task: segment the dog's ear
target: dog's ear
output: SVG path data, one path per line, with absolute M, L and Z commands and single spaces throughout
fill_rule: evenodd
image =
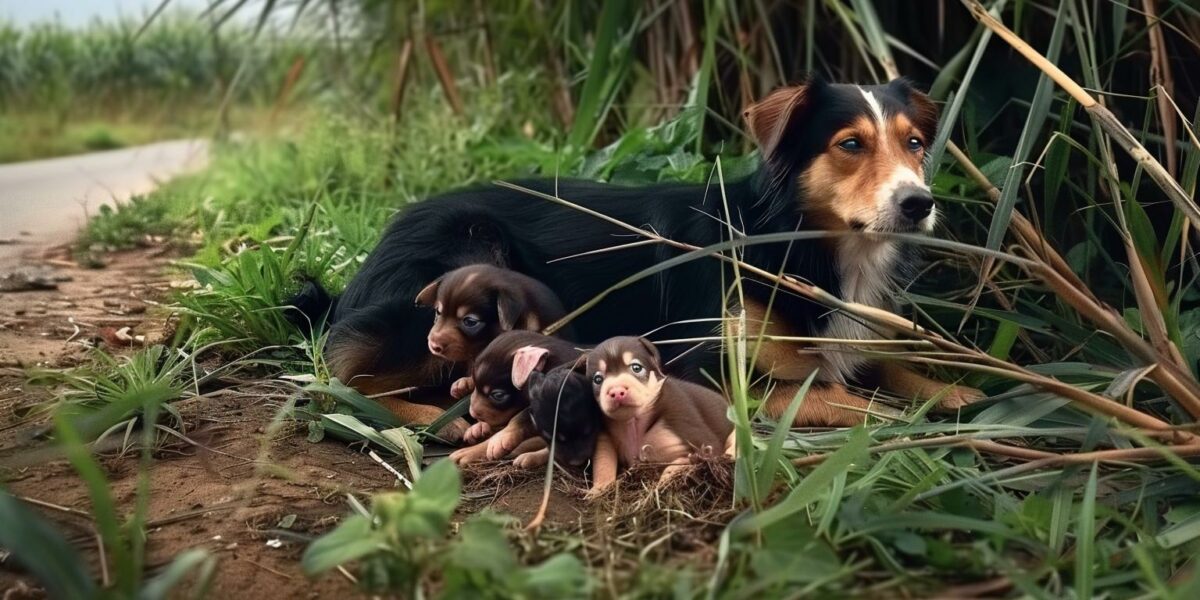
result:
M 750 134 L 759 148 L 764 161 L 776 158 L 782 143 L 789 132 L 800 126 L 811 112 L 817 97 L 827 84 L 817 77 L 813 77 L 803 84 L 779 88 L 773 91 L 760 101 L 748 107 L 743 114 Z
M 913 86 L 912 82 L 905 78 L 899 78 L 889 82 L 888 87 L 907 100 L 910 107 L 909 115 L 915 127 L 921 132 L 926 144 L 933 144 L 938 129 L 939 109 L 935 103 L 926 95 Z
M 437 291 L 442 279 L 439 277 L 422 289 L 417 295 L 415 299 L 415 304 L 419 306 L 433 306 L 436 300 Z
M 661 356 L 655 345 L 649 340 L 643 337 L 639 337 L 638 340 L 648 353 L 653 361 L 652 370 L 662 373 L 661 360 Z
M 496 309 L 502 331 L 510 331 L 516 329 L 540 329 L 540 325 L 535 316 L 531 314 L 524 300 L 509 290 L 501 290 L 497 292 Z
M 511 378 L 514 386 L 518 389 L 522 389 L 528 380 L 531 373 L 535 371 L 542 371 L 545 367 L 549 350 L 533 346 L 526 346 L 517 350 L 513 358 Z

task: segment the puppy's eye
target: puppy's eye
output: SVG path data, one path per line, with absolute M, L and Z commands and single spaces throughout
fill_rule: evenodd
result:
M 908 149 L 913 152 L 920 151 L 924 149 L 924 145 L 922 141 L 917 137 L 913 136 L 907 140 Z
M 467 315 L 461 319 L 462 326 L 469 331 L 473 331 L 479 329 L 483 323 L 480 319 L 472 315 Z
M 500 404 L 507 402 L 509 398 L 509 394 L 506 390 L 502 389 L 496 389 L 490 392 L 489 397 L 493 402 Z
M 630 367 L 631 372 L 635 374 L 640 374 L 644 371 L 644 367 L 640 364 L 634 362 Z
M 592 378 L 593 384 L 598 386 L 602 384 L 604 380 L 603 374 L 597 373 Z
M 857 152 L 863 150 L 863 145 L 858 138 L 850 137 L 852 138 L 847 138 L 838 143 L 838 147 L 849 152 Z

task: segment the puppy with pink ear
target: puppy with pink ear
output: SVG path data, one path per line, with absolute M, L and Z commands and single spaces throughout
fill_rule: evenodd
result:
M 528 401 L 517 382 L 524 383 L 534 369 L 552 367 L 577 358 L 583 353 L 570 342 L 529 331 L 511 331 L 500 334 L 475 360 L 472 371 L 473 387 L 470 397 L 470 415 L 478 421 L 464 438 L 468 443 L 476 444 L 453 452 L 450 457 L 457 463 L 463 464 L 484 459 L 496 460 L 506 455 L 522 440 L 533 435 L 522 433 L 530 428 L 526 416 L 517 417 L 528 407 Z M 527 347 L 544 350 L 544 353 L 518 352 Z M 492 434 L 500 439 L 482 442 Z M 507 428 L 504 435 L 498 435 Z

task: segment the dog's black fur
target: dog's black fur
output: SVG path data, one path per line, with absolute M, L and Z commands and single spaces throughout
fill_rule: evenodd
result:
M 570 311 L 633 273 L 682 253 L 665 245 L 642 245 L 563 260 L 556 259 L 639 241 L 630 232 L 583 212 L 493 184 L 441 195 L 407 208 L 388 228 L 380 242 L 335 304 L 317 285 L 309 284 L 292 303 L 312 319 L 327 311 L 333 316 L 329 345 L 370 342 L 376 344 L 375 372 L 388 372 L 423 356 L 433 312 L 413 306 L 413 298 L 426 283 L 457 267 L 482 261 L 518 271 L 548 284 Z M 746 235 L 801 231 L 813 228 L 805 219 L 796 178 L 827 145 L 832 134 L 866 111 L 859 87 L 809 82 L 807 105 L 789 115 L 756 175 L 726 185 L 727 212 L 717 185 L 664 184 L 645 187 L 628 187 L 581 181 L 519 181 L 518 185 L 559 197 L 638 227 L 650 229 L 670 239 L 703 247 L 729 239 L 728 223 Z M 614 292 L 573 322 L 579 342 L 592 343 L 618 335 L 639 336 L 673 322 L 700 319 L 707 322 L 671 325 L 653 334 L 656 339 L 712 336 L 723 313 L 723 291 L 730 278 L 722 261 L 705 257 L 670 269 Z M 827 240 L 746 246 L 743 260 L 767 271 L 789 273 L 835 294 L 839 291 L 838 273 Z M 828 310 L 796 295 L 779 293 L 773 308 L 796 331 L 817 332 Z M 700 368 L 716 368 L 718 356 L 712 351 L 689 352 L 673 363 L 690 345 L 674 344 L 661 348 L 670 373 L 703 383 Z M 887 85 L 867 86 L 889 112 L 910 113 L 912 88 L 902 80 Z M 748 293 L 764 300 L 770 291 L 766 285 L 749 286 Z

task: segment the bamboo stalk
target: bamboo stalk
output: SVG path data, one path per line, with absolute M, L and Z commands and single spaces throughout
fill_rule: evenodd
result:
M 413 46 L 413 41 L 410 39 L 406 39 L 401 48 L 397 62 L 396 73 L 396 79 L 394 83 L 390 100 L 390 113 L 395 121 L 399 121 L 401 114 L 402 105 L 407 85 L 408 73 Z
M 1118 143 L 1145 171 L 1177 208 L 1193 222 L 1200 222 L 1200 209 L 1157 159 L 1146 150 L 1128 129 L 1124 127 L 1112 113 L 1060 69 L 994 17 L 976 0 L 961 0 L 976 20 L 993 31 L 1048 76 L 1060 87 L 1075 99 L 1092 117 L 1095 123 Z
M 449 102 L 454 113 L 459 116 L 463 116 L 465 112 L 459 91 L 448 63 L 440 45 L 432 35 L 427 35 L 425 39 L 427 50 L 443 91 Z

